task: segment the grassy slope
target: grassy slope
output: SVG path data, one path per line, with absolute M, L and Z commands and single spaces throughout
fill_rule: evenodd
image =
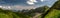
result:
M 4 13 L 0 13 L 0 18 L 13 18 L 10 14 L 10 16 Z
M 45 18 L 59 18 L 60 14 L 60 10 L 53 9 L 52 11 L 45 16 Z
M 22 14 L 21 14 L 14 12 L 10 12 L 6 13 L 8 12 L 2 12 L 1 10 L 0 14 L 0 18 L 31 18 L 29 16 Z
M 60 0 L 59 1 L 55 3 L 51 9 L 48 10 L 50 10 L 49 13 L 43 18 L 60 18 L 60 9 L 57 8 L 60 8 Z
M 26 15 L 21 13 L 13 12 L 10 10 L 2 10 L 0 7 L 0 18 L 30 18 L 30 16 Z
M 21 18 L 14 13 L 4 14 L 6 13 L 0 13 L 0 18 Z M 14 15 L 14 16 L 13 17 L 13 15 Z

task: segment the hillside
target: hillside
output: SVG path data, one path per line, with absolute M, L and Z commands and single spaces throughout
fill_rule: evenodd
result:
M 45 14 L 41 17 L 44 18 L 60 18 L 60 0 L 56 2 L 46 13 L 43 13 Z
M 60 0 L 58 1 L 50 8 L 46 7 L 47 6 L 41 7 L 39 7 L 35 9 L 28 10 L 24 10 L 21 12 L 22 11 L 14 12 L 11 10 L 4 10 L 0 9 L 0 18 L 33 18 L 31 17 L 36 18 L 36 17 L 39 18 L 60 18 Z M 42 13 L 44 14 L 41 14 Z M 39 15 L 40 14 L 42 15 Z
M 0 18 L 31 18 L 23 14 L 20 14 L 16 12 L 14 12 L 10 10 L 4 10 L 0 9 Z
M 42 6 L 44 7 L 39 7 L 35 9 L 27 10 L 23 10 L 21 11 L 19 10 L 15 12 L 12 10 L 4 10 L 0 8 L 0 18 L 33 18 L 31 17 L 36 18 L 34 17 L 40 18 L 41 16 L 40 17 L 41 13 L 45 13 L 43 12 L 48 9 L 48 6 Z M 24 13 L 24 11 L 25 11 L 25 12 Z
M 16 14 L 16 13 L 11 12 L 13 11 L 8 10 L 4 10 L 0 9 L 0 18 L 21 18 L 17 15 Z

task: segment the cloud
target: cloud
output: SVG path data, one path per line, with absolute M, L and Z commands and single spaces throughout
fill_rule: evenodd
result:
M 26 9 L 30 9 L 28 10 L 33 9 L 37 8 L 34 6 L 21 6 L 17 5 L 12 7 L 15 7 L 11 9 L 14 9 L 15 8 L 19 10 Z
M 3 7 L 1 6 L 0 6 L 1 9 Z
M 40 0 L 42 2 L 45 0 Z
M 0 6 L 1 9 L 2 7 L 6 9 L 6 8 L 10 8 L 10 9 L 32 9 L 33 8 L 33 9 L 37 7 L 41 7 L 41 5 L 48 5 L 51 6 L 52 3 L 55 2 L 56 0 L 28 0 L 28 1 L 27 0 L 4 0 L 0 2 L 0 5 L 3 5 L 3 6 Z M 34 6 L 30 6 L 30 5 L 34 5 Z M 7 7 L 4 6 L 5 4 Z M 19 7 L 18 5 L 20 5 Z M 21 5 L 23 5 L 21 6 Z M 36 6 L 34 7 L 34 6 Z M 41 2 L 40 1 L 41 1 Z M 27 4 L 26 4 L 27 3 Z M 29 5 L 28 4 L 29 4 Z M 11 8 L 12 7 L 12 8 Z
M 27 1 L 27 4 L 31 5 L 35 3 Z
M 30 10 L 31 9 L 35 9 L 37 7 L 33 6 L 24 6 L 20 5 L 10 6 L 1 6 L 0 4 L 0 8 L 4 9 L 4 10 L 8 9 L 9 10 L 19 10 L 26 9 Z
M 5 9 L 11 9 L 11 7 L 9 6 L 0 6 L 0 8 Z
M 38 1 L 34 0 L 30 0 L 26 2 L 28 3 L 26 4 L 32 5 L 36 3 Z

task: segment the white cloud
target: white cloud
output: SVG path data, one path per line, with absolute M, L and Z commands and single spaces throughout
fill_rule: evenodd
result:
M 3 7 L 1 6 L 0 6 L 1 9 Z
M 29 0 L 28 2 L 27 0 L 27 4 L 31 5 L 35 4 L 37 1 L 35 0 Z M 34 2 L 35 2 L 35 3 L 34 3 Z
M 4 10 L 8 9 L 9 10 L 18 10 L 27 9 L 31 10 L 29 9 L 35 9 L 37 7 L 33 6 L 26 6 L 16 5 L 14 6 L 0 6 L 0 8 L 4 9 Z
M 30 9 L 28 10 L 32 9 L 35 9 L 37 7 L 33 6 L 26 6 L 16 5 L 12 7 L 12 9 L 19 10 L 26 9 Z
M 5 9 L 11 9 L 11 7 L 9 6 L 0 6 L 0 8 Z
M 11 7 L 9 6 L 3 6 L 2 9 L 11 9 Z
M 45 0 L 40 0 L 42 2 Z
M 28 0 L 32 2 L 38 2 L 35 0 Z
M 35 3 L 27 1 L 27 4 L 31 5 Z

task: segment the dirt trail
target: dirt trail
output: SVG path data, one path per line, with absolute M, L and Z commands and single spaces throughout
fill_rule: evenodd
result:
M 36 15 L 31 18 L 38 18 L 38 16 L 39 16 L 43 13 L 36 13 Z

